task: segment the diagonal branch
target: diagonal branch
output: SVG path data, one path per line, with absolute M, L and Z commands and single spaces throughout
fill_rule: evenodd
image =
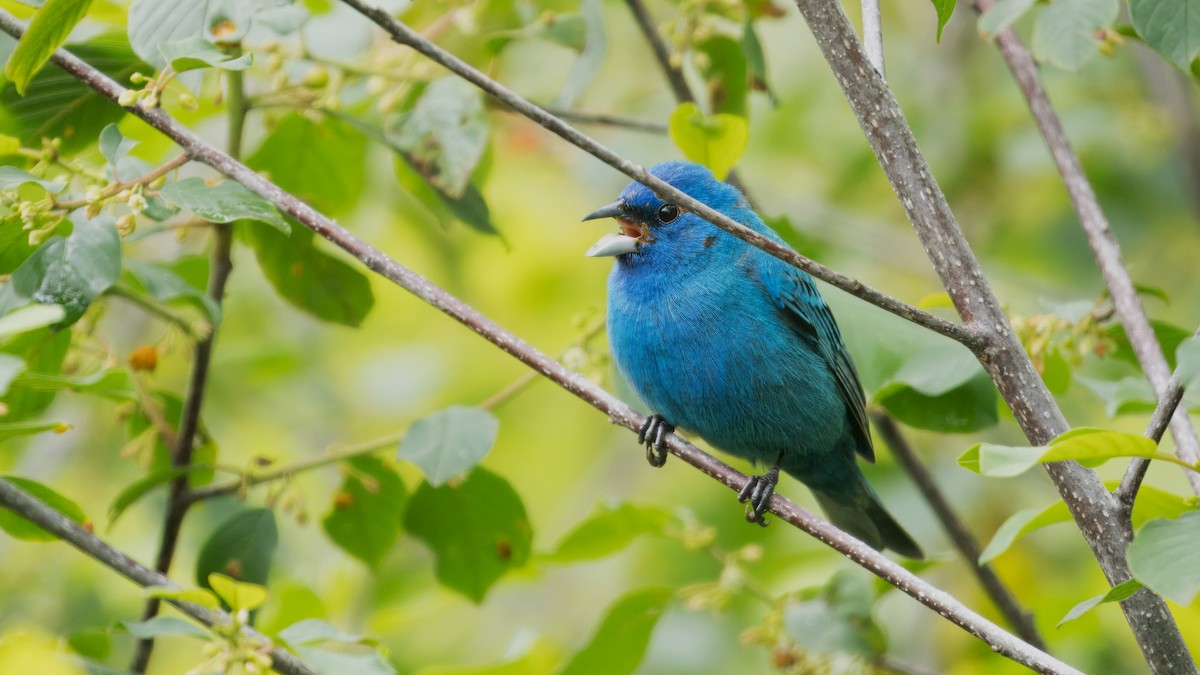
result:
M 896 459 L 911 477 L 937 516 L 943 527 L 983 589 L 1016 632 L 1025 640 L 1040 649 L 1046 649 L 1030 614 L 1024 611 L 1010 591 L 999 578 L 990 565 L 980 563 L 981 550 L 978 541 L 958 516 L 924 464 L 905 438 L 895 420 L 884 411 L 875 410 L 871 416 L 876 428 Z
M 670 48 L 660 35 L 648 10 L 642 0 L 625 0 L 637 23 L 640 30 L 654 52 L 657 61 L 662 69 L 678 103 L 690 102 L 695 103 L 695 99 L 681 69 L 672 61 Z
M 607 415 L 609 419 L 631 430 L 639 429 L 646 418 L 580 374 L 566 368 L 412 270 L 406 268 L 236 160 L 211 145 L 161 110 L 132 106 L 126 109 L 177 143 L 191 157 L 210 166 L 257 193 L 300 222 L 355 257 L 369 269 L 385 277 L 475 331 L 479 335 Z M 920 602 L 989 644 L 992 649 L 1036 671 L 1048 673 L 1075 673 L 1079 671 L 1029 645 L 973 611 L 947 593 L 936 588 L 892 560 L 777 494 L 770 507 L 781 519 L 810 534 Z M 667 440 L 672 453 L 733 490 L 740 490 L 747 482 L 747 477 L 672 434 Z M 88 64 L 60 48 L 51 58 L 56 65 L 114 102 L 125 89 Z M 18 38 L 25 27 L 7 12 L 0 10 L 0 29 Z
M 1178 417 L 1177 412 L 1184 393 L 1184 386 L 1181 380 L 1179 365 L 1171 375 L 1166 387 L 1160 397 L 1144 435 L 1158 443 L 1171 420 Z M 1134 458 L 1114 493 L 1125 508 L 1131 513 L 1137 492 L 1149 467 L 1150 460 L 1146 458 Z M 1200 337 L 1200 327 L 1194 335 Z M 1187 411 L 1181 411 L 1185 417 Z M 1188 475 L 1195 475 L 1190 470 Z
M 142 587 L 156 586 L 176 589 L 180 588 L 165 576 L 142 565 L 98 538 L 75 522 L 42 502 L 7 480 L 0 479 L 0 506 L 34 523 Z M 294 655 L 278 647 L 273 647 L 270 652 L 273 669 L 286 675 L 317 675 L 317 670 Z M 169 600 L 167 601 L 185 614 L 206 626 L 227 625 L 232 622 L 230 615 L 218 610 L 211 610 L 193 603 Z M 246 626 L 242 631 L 257 640 L 270 641 L 266 637 Z M 10 16 L 0 15 L 0 21 L 7 21 Z
M 1000 32 L 995 39 L 996 45 L 1026 99 L 1038 127 L 1058 168 L 1092 250 L 1119 319 L 1124 327 L 1134 352 L 1156 396 L 1162 399 L 1171 376 L 1170 368 L 1147 317 L 1134 284 L 1123 261 L 1119 245 L 1114 234 L 1047 95 L 1033 58 L 1011 26 Z M 1185 461 L 1194 464 L 1200 460 L 1200 444 L 1186 412 L 1175 413 L 1170 425 L 1178 456 Z M 1194 493 L 1200 494 L 1200 473 L 1185 471 Z M 979 10 L 984 11 L 993 4 L 993 0 L 977 0 Z
M 981 345 L 970 327 L 957 324 L 920 309 L 865 285 L 860 281 L 830 269 L 738 223 L 650 174 L 646 169 L 621 157 L 606 147 L 508 89 L 491 78 L 435 45 L 384 11 L 367 5 L 359 0 L 342 0 L 380 26 L 396 41 L 411 47 L 475 85 L 495 98 L 612 167 L 649 188 L 661 198 L 697 215 L 731 234 L 828 283 L 912 322 L 955 340 L 973 349 L 978 349 Z

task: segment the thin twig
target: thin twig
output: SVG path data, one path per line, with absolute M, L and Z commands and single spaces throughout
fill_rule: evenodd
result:
M 382 28 L 396 41 L 409 46 L 467 80 L 510 107 L 650 189 L 661 198 L 671 202 L 745 241 L 808 273 L 886 310 L 977 350 L 983 345 L 970 327 L 941 318 L 865 285 L 860 281 L 830 269 L 744 226 L 650 174 L 646 169 L 624 158 L 513 92 L 476 69 L 428 41 L 386 12 L 357 0 L 342 0 Z
M 542 108 L 549 113 L 565 120 L 581 124 L 585 124 L 615 127 L 654 134 L 665 135 L 669 131 L 666 125 L 657 123 L 612 115 L 574 111 L 546 106 Z
M 186 155 L 179 155 L 144 175 L 125 181 L 118 180 L 102 190 L 97 201 L 110 198 L 118 194 L 122 191 L 136 186 L 148 184 L 185 165 L 191 159 Z M 54 209 L 71 210 L 89 205 L 90 201 L 84 197 L 80 199 L 55 202 Z
M 237 493 L 249 487 L 286 478 L 318 468 L 374 453 L 397 444 L 404 437 L 402 432 L 352 445 L 332 446 L 322 456 L 294 463 L 266 472 L 245 474 L 241 477 L 224 483 L 189 490 L 185 496 L 187 503 L 191 504 Z
M 472 329 L 484 338 L 606 414 L 610 420 L 632 430 L 640 429 L 646 418 L 580 374 L 571 371 L 428 280 L 390 258 L 252 170 L 216 148 L 164 112 L 132 106 L 125 108 L 176 142 L 186 153 L 252 190 L 310 229 L 351 254 L 369 269 L 390 280 Z M 1076 669 L 1032 647 L 970 609 L 949 594 L 938 589 L 870 547 L 777 494 L 772 499 L 770 510 L 784 520 L 818 539 L 913 598 L 988 643 L 992 649 L 1041 673 L 1078 673 Z M 666 439 L 671 453 L 735 491 L 744 488 L 749 478 L 673 434 Z M 93 67 L 61 48 L 51 57 L 55 64 L 114 102 L 125 89 Z M 25 27 L 8 12 L 0 10 L 0 29 L 18 38 Z
M 171 464 L 177 468 L 191 465 L 211 363 L 217 330 L 215 325 L 207 336 L 196 344 L 187 392 L 183 404 L 176 444 L 172 447 Z M 177 546 L 182 524 L 191 502 L 187 498 L 189 476 L 182 473 L 170 482 L 159 550 L 156 559 L 156 569 L 165 575 L 169 572 Z M 213 223 L 210 271 L 207 292 L 219 309 L 222 305 L 226 285 L 232 269 L 232 224 Z M 227 147 L 231 156 L 240 155 L 246 110 L 242 71 L 226 71 L 229 120 Z M 145 672 L 154 646 L 154 638 L 144 638 L 138 642 L 131 668 L 136 673 Z M 147 600 L 142 620 L 148 620 L 157 614 L 160 604 L 158 597 Z
M 695 101 L 681 69 L 672 58 L 670 48 L 659 34 L 654 22 L 642 0 L 625 0 L 644 37 L 649 44 L 671 88 L 677 102 L 682 103 Z
M 1119 319 L 1124 327 L 1131 346 L 1156 396 L 1160 398 L 1164 395 L 1171 375 L 1169 366 L 1144 310 L 1138 293 L 1123 261 L 1120 247 L 1103 211 L 1047 95 L 1033 58 L 1011 27 L 996 34 L 995 42 L 1026 100 L 1041 134 L 1059 171 L 1099 268 Z M 1200 443 L 1187 414 L 1176 413 L 1170 424 L 1178 457 L 1193 465 L 1200 460 Z M 1200 494 L 1200 474 L 1188 471 L 1186 475 L 1194 493 Z M 985 11 L 993 4 L 993 0 L 978 0 L 978 10 Z
M 137 292 L 125 286 L 119 284 L 111 287 L 104 294 L 121 298 L 137 306 L 149 314 L 177 327 L 193 340 L 200 340 L 210 333 L 212 328 L 211 324 L 201 321 L 196 324 L 180 313 L 173 310 L 162 302 L 145 294 Z
M 999 578 L 990 565 L 980 563 L 981 549 L 975 537 L 958 516 L 927 468 L 910 445 L 893 418 L 882 410 L 871 410 L 871 416 L 877 429 L 894 456 L 916 484 L 924 497 L 934 511 L 947 534 L 984 590 L 1012 627 L 1025 641 L 1045 651 L 1046 647 L 1038 632 L 1030 614 L 1024 611 L 1011 592 Z
M 1170 376 L 1166 389 L 1160 397 L 1144 435 L 1156 443 L 1160 442 L 1164 433 L 1180 404 L 1184 393 L 1184 383 L 1180 380 L 1179 365 Z M 1114 493 L 1127 510 L 1131 516 L 1137 493 L 1149 467 L 1151 461 L 1146 458 L 1134 458 Z M 1193 334 L 1200 337 L 1200 328 Z
M 862 0 L 861 4 L 862 16 L 862 28 L 864 49 L 869 61 L 880 75 L 881 77 L 886 78 L 881 16 L 879 0 Z
M 7 480 L 0 478 L 0 506 L 5 508 L 37 525 L 140 586 L 145 587 L 155 586 L 179 589 L 169 578 L 142 565 L 89 532 L 66 516 L 53 509 Z M 227 625 L 233 621 L 227 613 L 217 610 L 211 610 L 196 604 L 174 600 L 167 601 L 185 614 L 206 626 Z M 273 670 L 290 675 L 317 675 L 317 671 L 291 653 L 274 646 L 270 651 Z M 246 626 L 242 631 L 253 639 L 269 641 L 266 637 Z

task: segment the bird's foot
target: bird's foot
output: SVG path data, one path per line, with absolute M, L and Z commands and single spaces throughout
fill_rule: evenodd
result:
M 649 464 L 654 467 L 660 467 L 664 465 L 668 454 L 666 444 L 666 436 L 674 432 L 675 427 L 669 423 L 661 415 L 653 414 L 648 417 L 639 432 L 638 443 L 644 445 L 646 449 L 646 457 Z
M 769 506 L 779 479 L 780 468 L 778 462 L 768 472 L 762 475 L 751 476 L 738 495 L 739 502 L 747 503 L 746 516 L 747 521 L 765 527 L 769 524 L 763 516 Z

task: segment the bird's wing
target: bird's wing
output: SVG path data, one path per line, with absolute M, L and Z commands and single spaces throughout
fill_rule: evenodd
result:
M 858 453 L 871 463 L 875 460 L 866 410 L 864 393 L 855 367 L 846 349 L 834 318 L 815 285 L 811 276 L 772 257 L 761 269 L 762 282 L 772 301 L 780 309 L 788 322 L 800 336 L 811 344 L 815 352 L 821 355 L 833 374 L 840 394 L 849 412 Z

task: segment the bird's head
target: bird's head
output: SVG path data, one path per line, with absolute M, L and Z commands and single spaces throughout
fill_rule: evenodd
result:
M 727 239 L 725 233 L 701 218 L 685 211 L 676 204 L 665 202 L 640 183 L 632 182 L 622 192 L 618 200 L 589 213 L 583 220 L 615 218 L 620 232 L 607 234 L 588 250 L 586 255 L 593 257 L 617 257 L 620 263 L 632 265 L 664 261 L 681 261 L 717 246 L 718 242 Z M 721 212 L 731 215 L 747 206 L 739 191 L 715 178 L 709 169 L 691 162 L 673 161 L 659 164 L 651 168 L 650 173 L 692 197 Z

